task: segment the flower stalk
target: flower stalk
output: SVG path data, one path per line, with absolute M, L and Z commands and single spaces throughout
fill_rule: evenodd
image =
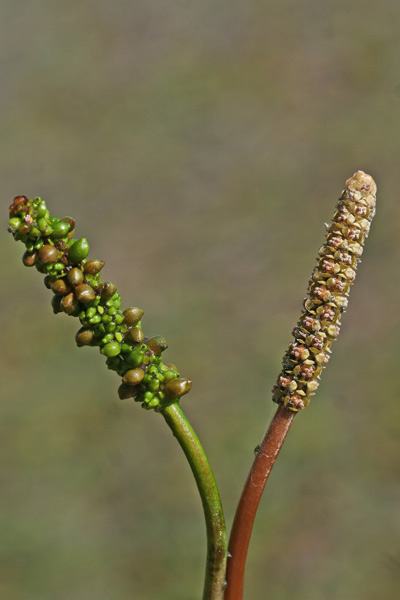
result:
M 215 479 L 207 458 L 195 432 L 186 418 L 178 403 L 175 402 L 162 407 L 161 412 L 183 450 L 192 470 L 202 501 L 206 526 L 207 540 L 207 554 L 205 580 L 203 596 L 203 600 L 222 600 L 224 596 L 227 549 L 226 530 L 221 501 Z

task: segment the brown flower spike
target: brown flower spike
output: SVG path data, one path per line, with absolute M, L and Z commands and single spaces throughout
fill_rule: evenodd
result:
M 375 211 L 376 199 L 376 185 L 372 177 L 362 171 L 357 171 L 351 178 L 347 180 L 328 231 L 326 242 L 320 249 L 317 265 L 312 273 L 308 287 L 308 295 L 303 304 L 304 311 L 292 333 L 294 339 L 283 358 L 282 371 L 272 391 L 274 402 L 285 405 L 289 409 L 296 412 L 309 404 L 310 399 L 319 385 L 318 379 L 330 356 L 330 346 L 339 334 L 341 314 L 347 307 L 350 288 L 355 278 L 357 268 Z

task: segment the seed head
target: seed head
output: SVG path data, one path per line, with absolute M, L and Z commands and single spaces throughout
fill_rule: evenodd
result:
M 162 363 L 161 353 L 167 348 L 167 342 L 161 335 L 147 338 L 142 330 L 141 321 L 144 311 L 136 306 L 121 311 L 121 299 L 116 286 L 110 282 L 103 282 L 99 276 L 105 262 L 94 259 L 87 260 L 90 248 L 86 238 L 74 239 L 75 220 L 71 217 L 51 218 L 44 201 L 39 198 L 31 200 L 24 196 L 17 196 L 11 205 L 8 229 L 16 240 L 22 241 L 27 246 L 22 260 L 26 266 L 35 266 L 37 270 L 45 275 L 45 284 L 54 294 L 51 302 L 54 314 L 63 313 L 78 317 L 82 326 L 76 334 L 77 346 L 97 346 L 106 358 L 108 368 L 117 372 L 124 381 L 118 390 L 120 398 L 133 398 L 145 408 L 159 410 L 163 403 L 175 402 L 190 390 L 192 380 L 180 378 L 180 373 L 174 365 Z
M 274 402 L 285 405 L 289 409 L 296 412 L 309 404 L 311 398 L 319 384 L 318 379 L 330 356 L 330 346 L 337 337 L 340 329 L 340 316 L 347 306 L 350 287 L 355 278 L 357 267 L 375 210 L 376 196 L 376 185 L 372 177 L 362 171 L 358 171 L 346 181 L 346 186 L 341 195 L 332 221 L 329 225 L 326 243 L 320 248 L 318 263 L 312 274 L 308 288 L 308 297 L 303 301 L 304 311 L 292 333 L 295 340 L 289 347 L 282 361 L 283 368 L 272 391 Z

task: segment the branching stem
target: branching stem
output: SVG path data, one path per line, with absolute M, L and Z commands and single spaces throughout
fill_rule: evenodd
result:
M 211 467 L 199 440 L 197 436 L 177 402 L 162 407 L 161 412 L 183 450 L 192 470 L 201 497 L 205 518 L 207 537 L 207 559 L 203 600 L 223 600 L 224 594 L 227 548 L 226 531 L 224 518 L 220 496 Z

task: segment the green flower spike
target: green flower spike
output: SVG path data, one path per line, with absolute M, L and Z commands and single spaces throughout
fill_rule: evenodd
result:
M 60 219 L 51 217 L 44 201 L 39 198 L 31 200 L 23 196 L 17 196 L 10 207 L 10 217 L 8 228 L 16 240 L 20 240 L 27 246 L 22 261 L 27 267 L 36 266 L 37 270 L 45 275 L 45 284 L 54 294 L 51 302 L 54 313 L 64 312 L 69 315 L 78 317 L 82 326 L 76 334 L 77 346 L 98 346 L 101 352 L 107 359 L 108 368 L 117 372 L 122 378 L 119 394 L 121 398 L 132 397 L 146 409 L 152 408 L 158 411 L 188 392 L 191 386 L 191 379 L 180 379 L 177 367 L 162 363 L 161 354 L 167 347 L 167 341 L 161 336 L 147 338 L 142 330 L 141 319 L 144 313 L 142 309 L 134 307 L 121 311 L 121 299 L 114 284 L 102 281 L 99 274 L 105 262 L 94 259 L 87 260 L 89 253 L 89 245 L 86 238 L 74 239 L 75 220 L 70 217 Z
M 75 337 L 78 346 L 97 346 L 106 358 L 108 368 L 117 372 L 123 380 L 117 392 L 121 399 L 132 398 L 146 409 L 153 409 L 161 414 L 181 446 L 190 465 L 202 500 L 207 536 L 207 557 L 203 600 L 223 600 L 227 551 L 225 525 L 221 502 L 215 479 L 201 444 L 179 405 L 179 398 L 190 390 L 192 381 L 181 377 L 175 365 L 162 363 L 161 354 L 167 347 L 167 341 L 161 336 L 146 338 L 142 330 L 141 321 L 144 311 L 136 306 L 121 311 L 121 299 L 114 284 L 100 280 L 100 272 L 104 265 L 103 261 L 88 259 L 89 245 L 85 238 L 73 239 L 75 222 L 71 217 L 51 218 L 45 204 L 39 197 L 31 200 L 24 196 L 17 196 L 10 207 L 10 219 L 7 227 L 16 240 L 21 240 L 27 247 L 22 260 L 27 267 L 35 266 L 37 270 L 45 275 L 44 285 L 54 293 L 51 302 L 54 314 L 62 312 L 79 318 L 81 326 Z
M 285 405 L 290 410 L 297 411 L 307 406 L 319 385 L 318 379 L 330 356 L 330 346 L 337 337 L 340 329 L 340 316 L 347 306 L 350 288 L 355 278 L 357 268 L 375 211 L 376 197 L 376 185 L 372 177 L 358 170 L 346 183 L 333 218 L 329 226 L 326 242 L 320 249 L 317 265 L 312 273 L 308 288 L 308 296 L 304 301 L 304 310 L 292 334 L 294 338 L 283 359 L 283 369 L 272 392 L 274 402 Z

